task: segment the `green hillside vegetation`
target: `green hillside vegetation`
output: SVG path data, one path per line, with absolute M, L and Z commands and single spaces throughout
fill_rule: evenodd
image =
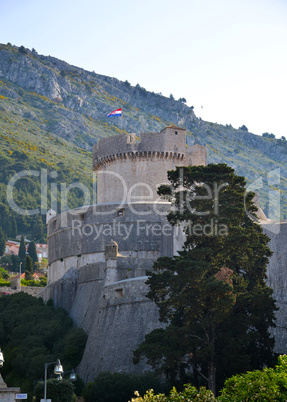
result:
M 245 176 L 250 185 L 256 181 L 260 194 L 262 208 L 268 217 L 287 219 L 287 141 L 274 139 L 272 134 L 260 136 L 249 133 L 244 123 L 239 130 L 228 124 L 224 125 L 204 121 L 196 117 L 193 108 L 186 105 L 184 97 L 178 100 L 148 91 L 139 85 L 133 86 L 127 81 L 123 82 L 113 78 L 87 71 L 50 56 L 39 55 L 36 51 L 14 46 L 0 44 L 0 136 L 1 140 L 0 161 L 2 168 L 0 174 L 0 225 L 8 238 L 14 238 L 16 234 L 23 233 L 28 237 L 36 241 L 45 241 L 45 217 L 44 212 L 32 216 L 15 213 L 8 205 L 6 191 L 8 182 L 18 171 L 47 169 L 48 177 L 48 199 L 47 208 L 53 207 L 60 213 L 60 182 L 67 186 L 79 181 L 88 188 L 92 199 L 93 176 L 92 171 L 92 146 L 102 137 L 133 132 L 156 132 L 173 123 L 187 129 L 187 147 L 197 143 L 207 146 L 209 163 L 226 163 L 235 169 L 236 174 Z M 16 204 L 25 209 L 40 208 L 41 198 L 40 177 L 30 176 L 16 182 L 14 196 Z M 84 195 L 80 189 L 70 190 L 68 207 L 73 208 L 84 204 Z M 123 117 L 109 119 L 106 114 L 117 108 L 123 108 Z M 58 187 L 57 206 L 51 203 L 51 184 Z M 280 215 L 275 213 L 280 209 L 275 196 L 281 194 Z M 277 172 L 280 177 L 276 179 Z
M 12 116 L 6 111 L 0 110 L 0 139 L 1 143 L 0 156 L 1 171 L 0 176 L 0 224 L 8 237 L 15 238 L 17 233 L 22 233 L 37 241 L 45 241 L 45 215 L 38 214 L 30 216 L 16 213 L 8 206 L 6 190 L 10 179 L 17 173 L 27 170 L 33 170 L 39 173 L 39 177 L 25 175 L 16 182 L 13 193 L 13 197 L 17 206 L 26 210 L 41 208 L 41 187 L 40 174 L 42 169 L 47 171 L 48 186 L 47 191 L 47 208 L 51 208 L 51 183 L 57 183 L 58 193 L 58 203 L 60 207 L 60 183 L 66 183 L 67 187 L 71 183 L 81 182 L 88 188 L 92 197 L 92 156 L 90 152 L 80 148 L 57 136 L 46 133 L 32 121 L 13 114 Z M 84 201 L 82 191 L 75 189 L 69 191 L 68 202 L 69 209 L 83 205 Z M 8 104 L 12 100 L 2 99 L 1 104 Z

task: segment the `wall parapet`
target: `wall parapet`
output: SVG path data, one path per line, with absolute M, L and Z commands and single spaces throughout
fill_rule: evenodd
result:
M 131 159 L 135 161 L 140 160 L 144 158 L 148 160 L 151 160 L 155 158 L 162 159 L 170 159 L 174 161 L 182 161 L 186 155 L 183 153 L 174 152 L 160 151 L 129 151 L 131 152 L 119 153 L 115 154 L 96 158 L 93 163 L 93 169 L 95 172 L 99 171 L 102 167 L 111 163 L 118 162 L 124 162 L 128 159 Z

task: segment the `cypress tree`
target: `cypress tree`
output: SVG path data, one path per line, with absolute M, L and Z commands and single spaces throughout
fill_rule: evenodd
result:
M 2 256 L 4 254 L 5 250 L 5 234 L 1 227 L 0 228 L 0 256 Z
M 30 257 L 31 257 L 33 261 L 33 266 L 37 261 L 38 263 L 38 258 L 36 248 L 35 242 L 33 241 L 32 240 L 29 244 L 28 249 L 28 253 Z
M 28 255 L 27 254 L 25 265 L 25 279 L 28 280 L 33 280 L 33 262 L 32 258 Z
M 18 256 L 20 257 L 20 261 L 23 263 L 25 263 L 26 255 L 26 249 L 24 237 L 25 236 L 21 235 L 21 239 L 20 243 L 19 252 Z

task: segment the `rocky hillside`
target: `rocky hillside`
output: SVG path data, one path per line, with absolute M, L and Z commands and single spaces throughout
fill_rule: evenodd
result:
M 11 166 L 18 163 L 24 155 L 33 165 L 71 174 L 70 180 L 84 180 L 92 182 L 91 169 L 91 150 L 94 143 L 101 137 L 130 132 L 158 131 L 171 123 L 187 128 L 187 145 L 198 143 L 208 146 L 208 162 L 225 162 L 235 168 L 237 173 L 245 176 L 250 184 L 256 181 L 261 197 L 262 205 L 267 215 L 274 218 L 278 217 L 278 202 L 275 196 L 280 193 L 281 199 L 280 218 L 287 218 L 286 198 L 287 188 L 287 141 L 261 137 L 232 127 L 204 121 L 196 117 L 192 107 L 188 107 L 185 103 L 150 92 L 139 85 L 133 86 L 126 82 L 87 71 L 50 56 L 38 55 L 36 51 L 9 45 L 0 45 L 0 130 L 1 142 L 6 146 L 1 148 L 2 157 L 9 162 L 9 168 L 1 179 L 7 182 L 11 176 Z M 124 117 L 108 119 L 107 114 L 116 108 L 122 108 Z M 1 203 L 5 202 L 4 187 L 1 187 Z M 60 184 L 61 176 L 54 180 Z M 19 171 L 20 166 L 14 170 Z

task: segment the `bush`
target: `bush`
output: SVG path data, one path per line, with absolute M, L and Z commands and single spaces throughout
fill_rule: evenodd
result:
M 68 380 L 64 379 L 60 381 L 57 379 L 48 379 L 47 382 L 47 399 L 51 399 L 54 402 L 71 402 L 74 392 L 72 383 Z M 40 402 L 40 400 L 44 398 L 44 381 L 41 381 L 36 384 L 35 390 L 36 402 Z
M 20 46 L 19 48 L 19 52 L 23 54 L 27 54 L 27 51 L 24 46 Z
M 10 287 L 11 286 L 10 282 L 0 279 L 0 285 L 1 287 L 5 286 Z
M 6 269 L 0 266 L 0 279 L 1 279 L 7 280 L 9 277 L 9 273 L 5 270 Z
M 177 392 L 175 388 L 172 389 L 169 396 L 162 394 L 155 395 L 153 390 L 147 391 L 144 397 L 139 396 L 138 392 L 135 393 L 138 398 L 132 398 L 131 402 L 172 402 L 189 401 L 206 402 L 210 402 L 217 401 L 213 393 L 205 388 L 206 387 L 201 387 L 199 390 L 195 387 L 188 384 L 182 392 Z
M 31 280 L 21 279 L 21 285 L 23 286 L 40 287 L 45 287 L 47 284 L 47 278 L 45 277 L 41 278 L 40 277 L 40 281 Z
M 152 388 L 157 390 L 158 393 L 164 388 L 159 379 L 155 378 L 154 374 L 150 373 L 147 373 L 143 375 L 135 375 L 124 373 L 101 373 L 94 381 L 93 383 L 88 383 L 84 389 L 83 394 L 86 402 L 121 402 L 130 400 L 133 396 L 136 390 L 143 394 L 148 389 Z
M 279 356 L 278 365 L 274 368 L 266 368 L 261 371 L 257 370 L 243 374 L 236 375 L 225 381 L 224 387 L 221 392 L 221 396 L 217 400 L 224 402 L 235 401 L 233 402 L 250 401 L 287 401 L 287 355 L 283 356 Z
M 262 134 L 262 137 L 267 138 L 275 138 L 275 135 L 271 133 L 266 132 Z

